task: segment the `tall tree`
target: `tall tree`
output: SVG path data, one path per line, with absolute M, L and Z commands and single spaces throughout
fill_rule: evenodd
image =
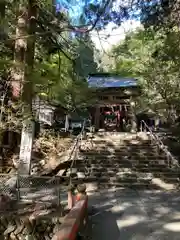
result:
M 95 73 L 97 70 L 97 63 L 95 62 L 94 55 L 94 47 L 91 39 L 89 35 L 89 33 L 85 33 L 85 35 L 81 34 L 81 35 L 78 40 L 77 44 L 77 48 L 78 56 L 75 60 L 75 70 L 80 77 L 83 78 L 87 78 L 90 73 Z
M 171 28 L 171 27 L 179 25 L 180 20 L 179 17 L 180 9 L 179 0 L 164 0 L 156 1 L 152 0 L 148 1 L 138 0 L 134 0 L 133 2 L 135 6 L 136 9 L 140 9 L 141 11 L 140 15 L 142 24 L 147 28 L 148 27 L 152 26 L 156 29 L 162 28 Z

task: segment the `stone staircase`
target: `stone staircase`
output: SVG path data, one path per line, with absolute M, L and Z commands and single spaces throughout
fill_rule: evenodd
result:
M 78 160 L 75 161 L 72 170 L 72 181 L 75 183 L 83 182 L 87 184 L 89 183 L 93 184 L 98 188 L 120 187 L 141 188 L 149 189 L 156 188 L 162 188 L 173 189 L 179 185 L 180 168 L 172 169 L 168 167 L 166 155 L 162 152 L 158 151 L 157 145 L 149 140 L 148 135 L 145 133 L 134 134 L 128 133 L 97 133 L 94 137 L 91 149 L 84 148 L 79 155 Z

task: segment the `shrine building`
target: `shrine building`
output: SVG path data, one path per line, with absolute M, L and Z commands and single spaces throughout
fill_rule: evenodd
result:
M 105 125 L 110 125 L 114 128 L 119 126 L 118 121 L 118 115 L 122 116 L 122 112 L 126 116 L 126 120 L 130 123 L 131 127 L 131 131 L 136 131 L 136 120 L 135 113 L 134 109 L 136 105 L 136 100 L 138 96 L 139 96 L 141 92 L 136 79 L 132 78 L 124 78 L 114 74 L 106 73 L 100 73 L 96 74 L 90 74 L 88 78 L 88 82 L 89 86 L 93 91 L 95 93 L 96 103 L 92 106 L 90 110 L 93 124 L 97 132 L 100 129 L 105 127 Z

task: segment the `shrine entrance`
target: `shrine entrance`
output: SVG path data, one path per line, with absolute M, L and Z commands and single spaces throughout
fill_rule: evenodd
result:
M 98 104 L 94 107 L 91 110 L 91 114 L 92 124 L 95 128 L 97 132 L 98 129 L 103 129 L 107 131 L 117 131 L 119 132 L 130 131 L 132 126 L 132 109 L 130 105 L 128 104 L 123 104 L 117 103 L 119 104 Z
M 92 122 L 96 130 L 103 129 L 109 131 L 136 131 L 137 126 L 135 114 L 136 97 L 140 95 L 140 89 L 137 85 L 136 79 L 120 78 L 119 76 L 106 74 L 94 74 L 89 76 L 88 82 L 90 86 L 94 88 L 94 93 L 97 100 L 95 106 L 91 107 L 90 111 Z
M 129 125 L 130 125 L 130 108 L 128 105 L 124 104 L 114 104 L 110 105 L 100 106 L 100 120 L 99 127 L 104 129 L 108 131 L 123 131 L 127 130 Z

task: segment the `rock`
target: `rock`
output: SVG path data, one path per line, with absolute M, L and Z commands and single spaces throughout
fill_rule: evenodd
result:
M 36 240 L 37 238 L 35 236 L 31 235 L 27 235 L 25 238 L 25 240 Z
M 10 239 L 14 240 L 18 240 L 17 236 L 12 232 L 10 235 Z
M 46 231 L 47 225 L 42 223 L 40 224 L 36 227 L 36 228 L 38 232 L 42 232 L 41 233 Z
M 44 159 L 40 161 L 40 163 L 43 167 L 46 163 L 46 162 Z
M 53 231 L 54 234 L 60 230 L 60 228 L 61 224 L 58 223 L 54 226 Z
M 46 229 L 46 232 L 49 233 L 52 231 L 52 226 L 48 225 Z
M 77 168 L 72 168 L 71 171 L 72 174 L 76 174 L 77 172 Z
M 64 172 L 65 174 L 65 169 L 63 169 L 59 171 L 57 175 L 58 176 L 63 176 Z
M 5 187 L 10 188 L 12 190 L 16 189 L 17 185 L 17 176 L 14 176 L 7 180 L 6 184 L 5 182 Z
M 11 223 L 10 223 L 4 233 L 4 237 L 5 236 L 9 234 L 15 230 L 16 226 L 15 224 Z
M 11 199 L 8 195 L 2 194 L 0 194 L 0 211 L 3 212 L 10 208 Z
M 46 206 L 47 208 L 46 204 L 36 204 L 34 211 L 36 212 L 38 208 L 38 216 L 34 216 L 34 221 L 30 222 L 28 216 L 17 216 L 19 215 L 13 216 L 15 215 L 7 216 L 0 216 L 0 236 L 3 236 L 2 240 L 6 240 L 4 239 L 11 240 L 26 240 L 24 239 L 33 240 L 38 240 L 42 238 L 43 239 L 50 240 L 54 234 L 54 233 L 58 231 L 61 224 L 59 220 L 59 214 L 54 215 L 50 217 L 45 216 L 47 217 L 44 218 L 44 214 L 43 213 L 43 218 L 39 218 L 39 210 L 41 214 L 44 210 L 47 211 Z M 43 210 L 40 209 L 43 208 Z
M 21 224 L 20 226 L 19 224 L 14 232 L 15 236 L 16 235 L 20 234 L 23 230 L 24 228 L 24 224 Z
M 34 175 L 32 174 L 37 174 L 39 170 L 39 168 L 37 167 L 35 167 L 31 169 L 31 174 Z
M 78 179 L 79 178 L 85 178 L 85 174 L 82 172 L 77 172 Z
M 161 188 L 161 189 L 168 190 L 172 190 L 176 189 L 176 185 L 175 184 L 171 184 L 165 183 L 162 179 L 158 178 L 153 178 L 151 181 L 153 184 Z
M 6 218 L 2 216 L 0 219 L 0 223 L 2 227 L 3 224 L 4 228 L 6 228 L 8 224 L 8 222 Z
M 51 240 L 53 236 L 53 233 L 50 233 L 49 236 Z
M 44 236 L 45 240 L 51 240 L 51 238 L 47 235 Z

